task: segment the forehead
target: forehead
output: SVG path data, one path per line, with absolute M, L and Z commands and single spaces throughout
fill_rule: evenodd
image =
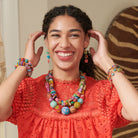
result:
M 50 23 L 49 31 L 53 29 L 55 29 L 65 31 L 73 29 L 78 29 L 82 31 L 83 31 L 83 30 L 79 22 L 73 17 L 66 15 L 61 15 L 63 16 L 58 16 L 54 18 L 51 24 Z

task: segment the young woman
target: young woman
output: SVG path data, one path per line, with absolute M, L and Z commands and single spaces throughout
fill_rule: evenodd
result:
M 103 36 L 100 32 L 93 30 L 91 21 L 87 15 L 77 7 L 71 6 L 63 6 L 59 7 L 56 7 L 47 13 L 43 21 L 43 27 L 42 31 L 36 32 L 30 35 L 26 45 L 26 48 L 24 58 L 19 59 L 15 70 L 0 87 L 0 120 L 2 121 L 6 120 L 18 125 L 19 138 L 80 138 L 78 137 L 87 138 L 112 138 L 112 130 L 117 127 L 121 127 L 128 124 L 131 121 L 138 121 L 138 95 L 137 91 L 129 81 L 124 76 L 120 67 L 114 64 L 113 60 L 107 55 L 107 43 Z M 35 40 L 44 34 L 44 40 L 53 63 L 53 68 L 47 75 L 43 75 L 37 78 L 31 78 L 30 75 L 34 67 L 36 67 L 39 62 L 43 49 L 41 46 L 35 54 Z M 93 72 L 92 73 L 93 63 L 98 66 L 108 74 L 109 80 L 105 80 L 97 81 L 92 78 Z M 85 50 L 89 44 L 90 36 L 98 41 L 98 48 L 96 53 L 92 47 L 90 49 L 91 57 Z M 89 69 L 85 68 L 89 66 Z

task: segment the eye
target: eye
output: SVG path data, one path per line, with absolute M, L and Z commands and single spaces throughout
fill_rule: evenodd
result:
M 78 38 L 79 36 L 79 34 L 71 34 L 70 37 L 74 38 Z
M 58 34 L 53 34 L 50 36 L 55 37 L 60 37 L 60 35 Z

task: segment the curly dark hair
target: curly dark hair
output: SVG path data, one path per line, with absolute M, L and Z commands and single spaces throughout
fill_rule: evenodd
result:
M 80 9 L 74 6 L 70 5 L 68 6 L 63 6 L 55 7 L 45 14 L 42 27 L 42 31 L 46 33 L 45 34 L 44 38 L 46 38 L 48 30 L 50 25 L 53 21 L 55 17 L 62 15 L 67 15 L 72 17 L 76 19 L 76 20 L 81 26 L 85 34 L 89 31 L 88 30 L 92 29 L 92 22 L 86 13 L 84 12 Z M 85 63 L 84 61 L 85 57 L 84 53 L 80 62 L 80 66 L 79 69 L 83 72 L 85 72 L 87 76 L 89 76 L 94 77 L 93 68 L 94 70 L 94 65 L 90 54 L 88 52 L 88 63 Z

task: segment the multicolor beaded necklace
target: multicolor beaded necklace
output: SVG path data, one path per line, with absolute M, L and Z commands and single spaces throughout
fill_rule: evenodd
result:
M 50 102 L 50 106 L 55 109 L 58 113 L 61 113 L 65 115 L 69 115 L 68 114 L 76 112 L 76 110 L 80 108 L 81 104 L 83 104 L 84 94 L 84 92 L 86 88 L 86 82 L 84 73 L 80 72 L 80 82 L 79 86 L 78 91 L 74 93 L 72 97 L 65 101 L 62 100 L 58 98 L 55 90 L 54 89 L 52 70 L 51 70 L 46 77 L 46 81 L 45 86 L 47 88 L 48 96 Z

